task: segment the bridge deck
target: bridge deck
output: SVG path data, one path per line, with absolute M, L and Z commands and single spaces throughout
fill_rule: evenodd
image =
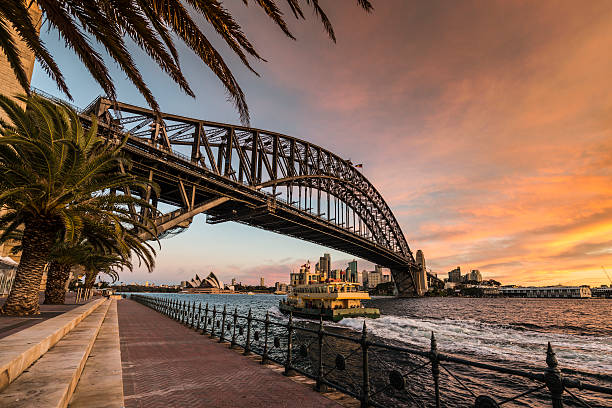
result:
M 210 339 L 144 306 L 129 300 L 119 300 L 118 313 L 125 400 L 125 407 L 296 407 L 340 407 L 340 405 L 307 387 L 232 351 Z

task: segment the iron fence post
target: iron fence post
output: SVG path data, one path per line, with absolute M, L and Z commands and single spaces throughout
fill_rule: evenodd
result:
M 252 312 L 250 307 L 249 310 L 247 318 L 247 335 L 245 347 L 244 351 L 244 355 L 249 355 L 250 353 L 250 338 L 251 334 L 252 316 Z
M 209 305 L 207 301 L 205 308 L 205 312 L 204 323 L 203 329 L 201 335 L 204 335 L 206 332 L 208 323 L 208 319 Z
M 192 328 L 194 327 L 195 313 L 195 301 L 192 302 L 191 314 L 190 327 Z
M 213 308 L 212 322 L 210 334 L 210 338 L 214 338 L 215 336 L 216 317 L 216 305 L 214 305 Z
M 270 320 L 269 317 L 269 313 L 267 310 L 264 325 L 264 347 L 262 357 L 261 364 L 267 364 L 268 354 L 268 337 Z
M 548 342 L 546 362 L 547 366 L 545 374 L 545 382 L 551 396 L 553 408 L 563 408 L 563 393 L 564 389 L 563 382 L 557 359 L 550 342 Z
M 234 348 L 236 344 L 236 329 L 238 316 L 237 311 L 237 307 L 235 307 L 235 310 L 233 316 L 233 330 L 232 337 L 231 341 L 230 348 Z
M 361 408 L 367 408 L 369 405 L 369 390 L 370 386 L 369 381 L 368 353 L 368 347 L 366 323 L 364 319 L 361 341 L 362 351 L 362 365 L 363 373 L 362 371 L 363 380 L 361 402 Z
M 197 316 L 198 316 L 197 320 L 197 324 L 195 328 L 195 329 L 197 332 L 200 328 L 201 321 L 202 315 L 201 303 L 202 302 L 198 303 L 198 311 Z
M 437 347 L 437 342 L 434 334 L 432 331 L 431 338 L 430 359 L 432 367 L 432 373 L 434 384 L 435 396 L 435 400 L 436 408 L 440 408 L 439 376 L 440 372 L 439 363 L 439 357 Z
M 287 355 L 285 365 L 284 375 L 289 376 L 293 375 L 293 372 L 291 368 L 292 352 L 292 333 L 293 329 L 292 322 L 292 312 L 290 312 L 288 325 L 287 326 L 288 335 L 287 340 Z
M 183 301 L 181 307 L 181 323 L 184 324 L 186 320 L 186 301 Z
M 323 382 L 323 347 L 324 333 L 323 320 L 321 315 L 320 318 L 318 333 L 318 368 L 316 382 L 314 389 L 319 392 L 323 392 L 327 391 L 327 387 Z
M 226 306 L 224 303 L 224 306 L 222 314 L 222 318 L 221 331 L 219 341 L 220 343 L 224 342 L 225 338 L 225 331 L 226 313 Z

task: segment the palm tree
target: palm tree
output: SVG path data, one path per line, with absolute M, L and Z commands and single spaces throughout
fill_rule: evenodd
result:
M 257 60 L 265 61 L 244 34 L 241 27 L 219 0 L 37 0 L 47 23 L 57 31 L 68 47 L 74 51 L 93 77 L 112 100 L 116 95 L 115 87 L 101 55 L 90 44 L 88 34 L 103 46 L 112 59 L 116 62 L 154 110 L 158 111 L 158 104 L 135 65 L 124 42 L 124 37 L 129 37 L 159 65 L 187 95 L 195 96 L 179 67 L 179 60 L 172 34 L 181 39 L 213 72 L 223 84 L 237 108 L 244 123 L 248 123 L 249 116 L 244 94 L 226 63 L 191 17 L 201 17 L 209 23 L 246 67 L 257 74 L 247 60 L 249 56 Z M 0 46 L 25 91 L 29 91 L 29 84 L 15 45 L 8 30 L 8 23 L 15 27 L 18 35 L 35 54 L 41 65 L 66 95 L 72 98 L 59 67 L 38 36 L 37 25 L 32 21 L 28 9 L 34 5 L 33 1 L 12 0 L 0 2 Z M 256 0 L 255 2 L 289 38 L 295 39 L 289 30 L 277 0 Z M 319 4 L 319 0 L 305 0 L 320 20 L 331 39 L 335 42 L 335 36 L 331 22 Z M 290 11 L 296 19 L 305 19 L 303 0 L 285 0 Z M 373 9 L 369 0 L 357 0 L 358 5 L 368 12 Z M 248 0 L 243 0 L 245 7 L 249 4 Z
M 65 106 L 34 96 L 17 98 L 27 104 L 27 109 L 23 109 L 14 101 L 0 94 L 0 106 L 6 113 L 13 125 L 0 122 L 0 206 L 8 210 L 0 219 L 1 230 L 0 239 L 14 233 L 22 225 L 23 231 L 21 260 L 17 269 L 13 287 L 0 313 L 12 315 L 26 315 L 39 313 L 38 294 L 42 274 L 58 236 L 66 243 L 78 243 L 85 225 L 94 222 L 123 231 L 130 229 L 144 230 L 155 236 L 152 221 L 141 218 L 130 209 L 135 205 L 144 206 L 153 211 L 150 205 L 136 197 L 125 195 L 111 195 L 108 191 L 126 186 L 136 189 L 157 188 L 145 180 L 118 171 L 118 164 L 130 165 L 119 152 L 125 141 L 118 143 L 106 142 L 97 136 L 97 124 L 94 119 L 89 129 L 83 128 L 76 113 Z
M 131 271 L 133 268 L 129 258 L 125 258 L 121 255 L 116 253 L 105 254 L 97 253 L 99 254 L 93 253 L 85 259 L 81 263 L 85 270 L 85 289 L 92 289 L 99 273 L 103 273 L 111 277 L 114 283 L 119 277 L 119 269 L 123 268 L 127 268 Z
M 135 229 L 125 230 L 104 224 L 94 223 L 86 223 L 83 229 L 82 235 L 88 238 L 75 245 L 69 245 L 61 241 L 57 243 L 51 254 L 52 260 L 49 264 L 47 272 L 47 281 L 45 291 L 45 304 L 65 304 L 66 284 L 73 266 L 80 266 L 91 269 L 92 261 L 97 260 L 102 263 L 100 267 L 108 267 L 103 261 L 111 260 L 119 266 L 126 267 L 132 271 L 132 257 L 134 253 L 140 264 L 144 264 L 148 271 L 152 272 L 155 264 L 154 257 L 155 251 L 147 242 L 139 239 Z M 112 274 L 113 279 L 119 277 Z M 93 273 L 89 270 L 88 276 Z M 110 275 L 110 272 L 101 271 L 106 273 Z

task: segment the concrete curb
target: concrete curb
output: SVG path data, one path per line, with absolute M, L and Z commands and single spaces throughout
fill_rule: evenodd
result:
M 34 362 L 44 354 L 86 317 L 103 304 L 106 299 L 98 299 L 84 305 L 14 334 L 0 340 L 0 391 L 3 390 Z

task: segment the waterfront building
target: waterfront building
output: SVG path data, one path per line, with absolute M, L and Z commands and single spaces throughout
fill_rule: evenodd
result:
M 591 292 L 593 297 L 606 298 L 612 298 L 612 285 L 610 288 L 606 285 L 602 285 L 599 287 L 595 288 L 591 288 Z
M 588 298 L 592 297 L 591 290 L 588 286 L 550 286 L 546 287 L 502 287 L 498 290 L 502 296 L 512 297 L 535 298 Z
M 211 271 L 208 276 L 204 279 L 202 279 L 196 274 L 194 278 L 187 282 L 185 288 L 184 293 L 228 293 L 231 291 L 224 289 L 223 283 L 219 281 L 215 274 Z
M 374 271 L 370 271 L 368 274 L 368 288 L 375 288 L 378 284 L 382 283 L 382 271 L 380 270 L 376 270 Z
M 236 278 L 232 278 L 231 281 L 231 285 L 234 286 L 236 285 Z
M 265 287 L 265 284 L 264 277 L 260 277 L 260 285 L 261 287 Z
M 448 273 L 448 282 L 453 282 L 458 283 L 456 282 L 461 282 L 462 279 L 460 266 L 457 266 L 457 268 L 452 270 L 449 272 Z
M 284 283 L 279 282 L 275 282 L 275 291 L 277 292 L 284 293 L 288 292 L 288 285 Z
M 187 287 L 187 281 L 181 281 L 180 283 L 180 287 L 183 288 Z

